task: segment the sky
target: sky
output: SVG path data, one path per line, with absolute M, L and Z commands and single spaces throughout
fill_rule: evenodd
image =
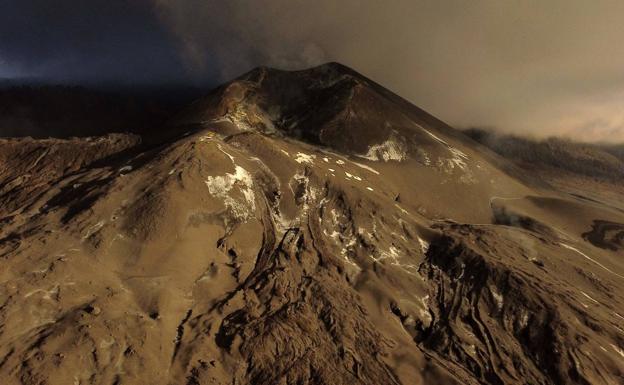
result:
M 486 127 L 517 134 L 541 137 L 555 135 L 588 141 L 624 142 L 624 2 L 600 0 L 391 0 L 387 1 L 325 0 L 127 0 L 0 0 L 0 78 L 34 78 L 53 83 L 92 84 L 181 84 L 213 86 L 261 65 L 287 69 L 300 69 L 331 61 L 338 61 L 353 68 L 456 127 Z

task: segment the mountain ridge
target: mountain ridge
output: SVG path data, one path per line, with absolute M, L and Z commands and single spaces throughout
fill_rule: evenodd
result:
M 0 202 L 0 258 L 6 268 L 0 271 L 0 376 L 6 384 L 126 383 L 131 384 L 511 384 L 515 383 L 556 384 L 617 383 L 624 373 L 624 336 L 621 325 L 624 216 L 621 202 L 590 201 L 548 183 L 482 146 L 372 82 L 354 79 L 337 63 L 292 73 L 259 68 L 201 98 L 158 130 L 156 139 L 126 134 L 64 140 L 0 139 Z

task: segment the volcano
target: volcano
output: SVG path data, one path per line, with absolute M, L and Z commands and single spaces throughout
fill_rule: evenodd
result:
M 543 177 L 538 164 L 518 165 L 345 66 L 333 63 L 295 73 L 260 67 L 216 89 L 147 134 L 109 134 L 97 137 L 56 139 L 0 138 L 0 383 L 4 384 L 624 384 L 624 200 L 600 198 L 595 189 L 610 190 L 620 197 L 621 181 L 575 185 L 574 191 Z

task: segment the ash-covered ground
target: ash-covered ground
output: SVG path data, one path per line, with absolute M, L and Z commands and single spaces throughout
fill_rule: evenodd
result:
M 259 68 L 215 90 L 149 134 L 113 134 L 97 137 L 56 139 L 0 138 L 0 383 L 6 384 L 624 384 L 624 199 L 619 199 L 624 175 L 604 181 L 515 158 L 494 152 L 348 68 L 334 63 L 304 71 L 290 72 Z

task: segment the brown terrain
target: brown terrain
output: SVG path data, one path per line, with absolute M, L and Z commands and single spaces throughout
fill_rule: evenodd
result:
M 565 146 L 569 159 L 540 142 L 514 142 L 503 149 L 480 135 L 458 131 L 348 68 L 334 63 L 291 73 L 261 67 L 215 90 L 150 132 L 61 139 L 0 138 L 0 384 L 350 384 L 624 384 L 624 160 L 613 152 L 578 152 L 573 145 Z

